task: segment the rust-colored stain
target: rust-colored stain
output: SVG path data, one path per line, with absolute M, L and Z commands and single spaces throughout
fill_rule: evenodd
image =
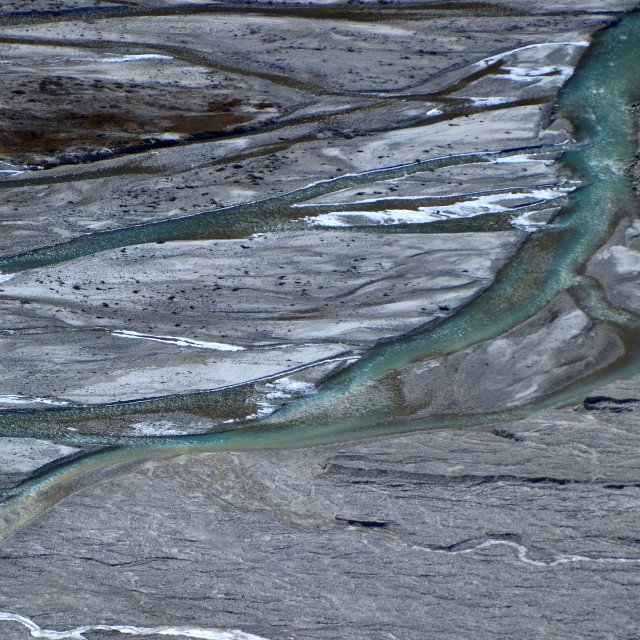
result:
M 254 102 L 203 87 L 187 87 L 177 84 L 139 83 L 61 76 L 25 76 L 0 79 L 0 158 L 17 164 L 46 166 L 90 160 L 163 142 L 174 141 L 226 131 L 262 116 L 266 109 L 277 110 L 277 106 L 268 102 Z

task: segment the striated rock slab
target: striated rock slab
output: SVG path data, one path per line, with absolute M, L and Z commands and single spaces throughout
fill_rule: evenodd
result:
M 519 233 L 432 235 L 367 235 L 324 232 L 267 235 L 240 241 L 199 241 L 137 246 L 98 254 L 51 267 L 26 271 L 0 284 L 5 331 L 0 334 L 6 375 L 3 391 L 8 394 L 45 395 L 86 404 L 216 388 L 273 374 L 348 352 L 355 356 L 379 339 L 407 331 L 456 310 L 485 287 L 521 239 Z

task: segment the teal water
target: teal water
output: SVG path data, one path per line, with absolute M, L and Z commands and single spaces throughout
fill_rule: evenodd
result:
M 186 452 L 298 447 L 422 429 L 487 423 L 522 418 L 534 412 L 575 402 L 606 382 L 640 372 L 640 322 L 634 315 L 611 309 L 600 291 L 581 275 L 587 261 L 608 238 L 623 216 L 637 216 L 638 206 L 625 171 L 635 155 L 635 132 L 632 106 L 640 97 L 640 13 L 627 16 L 616 26 L 600 33 L 562 93 L 557 112 L 573 121 L 581 147 L 564 155 L 563 161 L 582 174 L 586 184 L 574 193 L 551 225 L 532 235 L 484 293 L 448 319 L 372 349 L 365 357 L 327 381 L 312 395 L 292 402 L 267 418 L 223 433 L 146 440 L 137 446 L 118 447 L 80 458 L 26 483 L 0 507 L 0 519 L 4 524 L 3 538 L 74 488 L 75 479 L 84 472 L 110 464 Z M 498 336 L 528 319 L 562 291 L 568 291 L 588 314 L 618 327 L 626 345 L 626 354 L 614 365 L 554 393 L 536 405 L 483 415 L 442 415 L 419 421 L 404 420 L 396 399 L 387 393 L 385 376 L 409 364 L 456 351 Z M 0 270 L 19 270 L 43 259 L 60 260 L 59 256 L 22 256 L 0 263 Z M 141 233 L 136 242 L 156 238 L 157 224 L 102 236 L 108 239 L 120 233 L 118 243 L 127 238 L 126 233 Z M 222 215 L 222 228 L 235 229 L 247 224 L 241 215 L 228 211 Z M 308 188 L 305 198 L 328 193 L 336 184 L 321 183 Z M 362 176 L 341 177 L 340 188 L 358 183 Z M 274 202 L 265 201 L 253 214 L 264 213 Z M 425 170 L 413 165 L 385 171 Z M 175 225 L 173 232 L 186 222 L 158 223 Z M 215 394 L 204 395 L 203 402 L 214 399 Z M 283 204 L 296 202 L 299 192 Z M 66 412 L 46 412 L 62 416 Z

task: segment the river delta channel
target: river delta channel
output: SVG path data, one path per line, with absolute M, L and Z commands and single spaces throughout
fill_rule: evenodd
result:
M 181 3 L 165 0 L 11 0 L 0 7 L 0 569 L 0 640 L 197 637 L 206 640 L 357 640 L 640 638 L 640 160 L 640 13 L 635 0 L 517 0 L 513 2 Z

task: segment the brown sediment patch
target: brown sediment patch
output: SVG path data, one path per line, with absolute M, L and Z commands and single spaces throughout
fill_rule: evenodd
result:
M 171 130 L 182 134 L 193 135 L 220 131 L 239 123 L 248 121 L 249 117 L 242 117 L 232 113 L 215 113 L 217 114 L 193 115 L 186 115 L 177 117 L 172 120 L 172 125 Z
M 258 118 L 263 119 L 279 111 L 275 104 L 229 94 L 218 88 L 185 86 L 178 84 L 143 83 L 63 76 L 14 75 L 0 80 L 0 158 L 15 164 L 49 166 L 83 161 L 148 147 L 155 144 L 170 144 L 194 137 L 199 137 L 231 130 Z

